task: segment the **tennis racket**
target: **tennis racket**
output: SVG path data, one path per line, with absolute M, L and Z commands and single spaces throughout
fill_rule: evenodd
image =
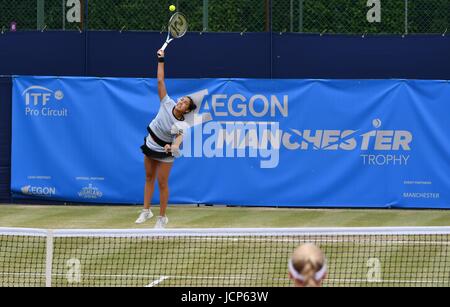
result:
M 173 14 L 170 19 L 168 25 L 168 34 L 165 42 L 161 49 L 162 50 L 164 51 L 167 47 L 170 42 L 175 38 L 180 38 L 186 34 L 188 27 L 188 23 L 186 18 L 182 13 L 176 12 L 178 13 Z

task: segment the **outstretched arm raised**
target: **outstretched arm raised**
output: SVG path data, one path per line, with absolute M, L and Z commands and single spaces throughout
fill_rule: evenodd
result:
M 158 56 L 158 67 L 157 71 L 158 89 L 158 94 L 161 101 L 167 94 L 167 92 L 164 79 L 165 78 L 164 69 L 164 56 L 165 54 L 163 50 L 160 50 L 157 52 Z

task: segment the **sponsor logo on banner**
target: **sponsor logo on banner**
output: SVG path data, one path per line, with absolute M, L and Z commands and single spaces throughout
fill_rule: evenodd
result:
M 413 188 L 421 189 L 422 191 L 419 192 L 417 191 L 414 192 L 412 191 L 403 192 L 402 196 L 403 198 L 412 199 L 440 199 L 440 193 L 435 191 L 431 192 L 424 192 L 423 190 L 426 189 L 432 189 L 433 183 L 432 181 L 428 180 L 404 180 L 403 183 L 406 186 Z
M 31 175 L 27 177 L 27 179 L 32 180 L 50 180 L 53 178 L 50 176 L 41 176 Z
M 404 192 L 403 194 L 403 198 L 416 199 L 439 199 L 440 197 L 440 193 L 432 192 Z
M 21 188 L 21 190 L 22 194 L 26 195 L 39 196 L 52 196 L 56 195 L 56 189 L 55 187 L 51 187 L 33 186 L 29 185 Z
M 76 179 L 74 180 L 81 181 L 103 181 L 106 179 L 103 177 L 94 177 L 90 176 L 92 177 L 86 176 L 78 176 L 74 178 Z
M 80 192 L 78 192 L 79 197 L 86 199 L 98 199 L 102 197 L 103 195 L 99 188 L 98 188 L 92 185 L 94 184 L 90 184 L 86 187 L 83 187 Z
M 64 107 L 63 103 L 64 99 L 64 94 L 60 89 L 54 90 L 41 86 L 35 85 L 29 87 L 23 91 L 22 95 L 24 100 L 25 106 L 25 115 L 32 117 L 68 117 L 68 110 Z
M 208 90 L 203 90 L 190 95 L 200 106 L 191 117 L 190 126 L 198 126 L 184 142 L 182 153 L 184 157 L 229 158 L 260 158 L 260 168 L 276 168 L 280 162 L 280 149 L 284 148 L 290 151 L 359 151 L 362 164 L 368 166 L 403 166 L 408 164 L 410 157 L 407 153 L 411 151 L 413 136 L 412 132 L 405 130 L 383 129 L 383 122 L 381 118 L 368 119 L 367 128 L 361 129 L 331 130 L 318 130 L 291 128 L 284 131 L 280 129 L 279 118 L 287 118 L 289 114 L 289 95 L 268 95 L 257 94 L 250 96 L 239 94 L 230 95 L 220 94 L 209 95 Z

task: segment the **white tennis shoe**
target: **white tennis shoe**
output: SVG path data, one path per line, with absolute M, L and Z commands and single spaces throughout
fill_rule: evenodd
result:
M 168 223 L 168 220 L 167 216 L 159 216 L 156 224 L 154 228 L 157 229 L 164 229 Z
M 143 209 L 135 223 L 137 224 L 141 224 L 145 222 L 153 217 L 153 213 L 148 209 Z

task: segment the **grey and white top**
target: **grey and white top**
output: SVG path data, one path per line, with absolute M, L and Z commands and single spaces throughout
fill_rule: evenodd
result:
M 161 100 L 160 108 L 157 115 L 149 125 L 150 129 L 155 133 L 157 137 L 166 142 L 171 143 L 173 142 L 178 134 L 184 134 L 184 131 L 189 128 L 189 125 L 183 121 L 178 120 L 173 114 L 173 110 L 176 105 L 175 101 L 167 95 Z M 146 139 L 146 145 L 152 150 L 160 152 L 164 152 L 164 148 L 157 144 L 152 138 L 149 133 Z

